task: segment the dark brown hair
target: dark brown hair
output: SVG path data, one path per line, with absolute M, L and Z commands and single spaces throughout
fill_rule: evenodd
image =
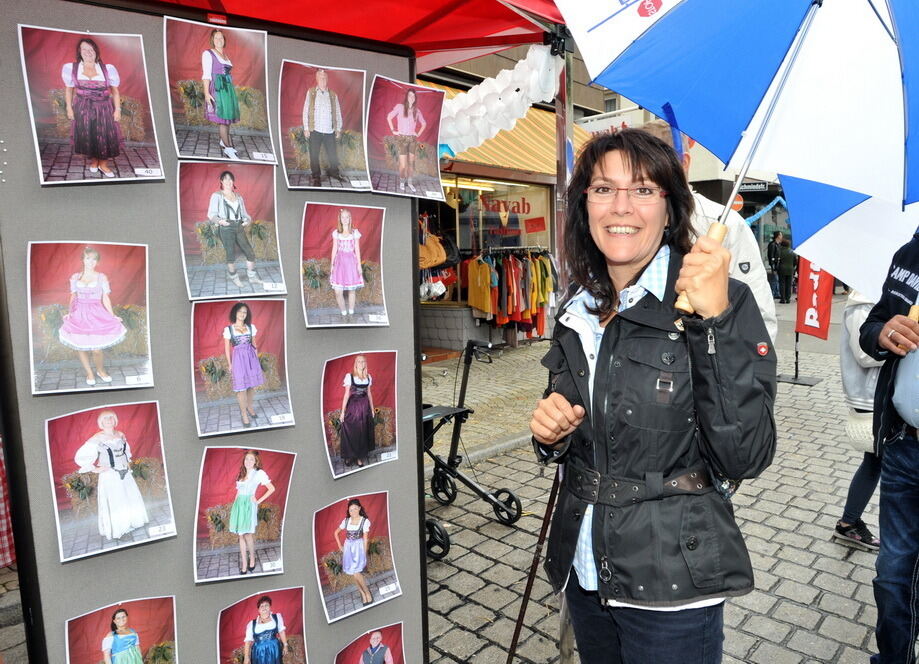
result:
M 414 89 L 410 88 L 406 90 L 403 102 L 403 116 L 408 118 L 409 112 L 409 101 L 408 97 L 410 93 L 414 95 L 414 101 L 411 107 L 413 119 L 417 119 L 418 109 L 418 97 L 417 93 Z
M 267 595 L 263 595 L 258 599 L 257 604 L 257 608 L 261 608 L 259 607 L 264 603 L 268 603 L 269 606 L 272 606 L 272 601 L 271 597 Z
M 111 622 L 111 630 L 113 633 L 117 632 L 117 627 L 115 621 L 115 617 L 120 613 L 124 613 L 127 617 L 129 614 L 124 608 L 120 607 L 116 609 L 112 615 Z
M 579 154 L 567 192 L 567 214 L 564 232 L 564 250 L 567 268 L 573 283 L 587 290 L 597 301 L 597 310 L 591 312 L 604 319 L 614 311 L 618 297 L 609 275 L 605 257 L 596 245 L 590 233 L 585 190 L 590 185 L 596 165 L 601 162 L 608 152 L 618 150 L 622 152 L 624 161 L 636 179 L 643 178 L 661 187 L 666 193 L 668 226 L 665 230 L 662 243 L 681 253 L 688 253 L 692 244 L 692 232 L 690 223 L 694 202 L 684 171 L 673 148 L 647 132 L 637 129 L 624 129 L 614 133 L 598 135 L 586 143 Z
M 102 64 L 100 50 L 97 44 L 93 39 L 86 37 L 79 38 L 76 48 L 76 62 L 78 63 L 82 62 L 81 45 L 86 42 L 94 50 L 95 56 L 95 61 L 101 68 Z M 74 74 L 74 79 L 76 76 L 76 71 Z
M 211 30 L 209 34 L 209 41 L 211 48 L 216 48 L 214 40 L 215 35 L 218 33 L 222 34 L 224 38 L 224 47 L 228 46 L 227 45 L 227 40 L 226 33 L 221 29 L 217 28 Z
M 254 456 L 255 462 L 253 469 L 253 472 L 262 469 L 262 466 L 259 451 L 252 449 L 246 449 L 243 454 L 240 470 L 237 476 L 237 481 L 243 481 L 247 476 L 247 469 L 245 464 L 245 460 L 248 455 Z

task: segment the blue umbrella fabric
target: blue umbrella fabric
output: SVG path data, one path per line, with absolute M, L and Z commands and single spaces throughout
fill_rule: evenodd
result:
M 621 94 L 659 116 L 678 120 L 680 128 L 733 167 L 752 167 L 907 204 L 919 200 L 919 48 L 919 4 L 914 0 L 612 0 L 556 0 L 595 82 Z

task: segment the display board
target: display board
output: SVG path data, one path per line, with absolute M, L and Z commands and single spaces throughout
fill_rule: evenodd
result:
M 0 337 L 3 419 L 14 487 L 24 603 L 42 657 L 57 664 L 68 660 L 67 624 L 71 621 L 72 656 L 95 662 L 111 622 L 127 640 L 137 635 L 145 658 L 152 639 L 182 662 L 219 662 L 217 648 L 244 649 L 243 634 L 217 637 L 220 612 L 245 600 L 240 626 L 259 615 L 255 601 L 275 591 L 275 608 L 291 626 L 290 638 L 310 662 L 331 662 L 348 644 L 385 624 L 401 622 L 405 661 L 424 662 L 424 562 L 420 527 L 416 405 L 413 199 L 345 189 L 290 190 L 280 169 L 275 169 L 275 210 L 254 213 L 264 239 L 251 266 L 242 243 L 234 274 L 220 253 L 213 267 L 187 243 L 195 241 L 194 218 L 184 230 L 180 212 L 176 145 L 182 125 L 175 114 L 183 102 L 167 82 L 163 16 L 60 0 L 6 0 L 0 38 L 0 71 L 7 84 L 0 102 L 0 236 L 3 272 L 0 282 Z M 308 328 L 301 311 L 302 221 L 305 202 L 384 208 L 387 224 L 379 239 L 379 261 L 386 271 L 386 325 L 348 325 Z M 191 134 L 210 141 L 208 159 L 235 152 L 245 161 L 274 162 L 274 155 L 289 154 L 296 127 L 278 126 L 279 79 L 283 60 L 365 71 L 365 96 L 375 75 L 410 82 L 413 62 L 405 51 L 376 52 L 354 42 L 322 43 L 267 31 L 267 79 L 237 56 L 232 73 L 252 77 L 256 108 L 270 120 L 262 129 L 230 129 L 237 148 L 224 151 L 216 133 L 200 123 L 178 147 L 187 153 Z M 332 474 L 321 412 L 324 363 L 347 353 L 398 352 L 389 389 L 394 404 L 374 392 L 393 421 L 373 412 L 378 437 L 398 435 L 402 453 L 388 463 L 372 463 L 364 471 Z M 336 527 L 350 498 L 379 495 L 389 500 L 369 505 L 375 524 L 368 537 L 398 566 L 399 592 L 382 597 L 370 582 L 371 603 L 364 604 L 363 584 L 358 609 L 331 623 L 327 619 L 329 589 L 318 586 L 313 526 L 315 513 L 341 501 Z M 78 33 L 142 36 L 144 68 L 132 36 L 132 70 L 120 62 L 117 41 L 97 38 L 99 61 L 119 67 L 122 96 L 141 98 L 136 136 L 121 136 L 134 152 L 91 161 L 81 158 L 69 135 L 71 104 L 79 122 L 85 91 L 68 73 L 79 55 Z M 189 299 L 190 265 L 217 276 L 214 330 L 236 301 L 252 301 L 250 327 L 241 313 L 235 331 L 192 348 L 193 304 Z M 251 513 L 259 528 L 271 529 L 272 509 L 283 509 L 283 573 L 270 574 L 260 529 L 246 551 L 245 569 L 253 559 L 260 570 L 242 574 L 233 548 L 244 543 L 237 506 L 246 489 L 257 499 L 273 493 Z M 240 450 L 222 465 L 212 494 L 232 503 L 229 516 L 210 504 L 198 510 L 199 474 L 207 447 L 271 450 L 296 454 L 296 464 L 280 465 L 266 454 L 264 474 Z M 129 422 L 124 408 L 64 429 L 52 441 L 57 457 L 50 461 L 45 421 L 84 411 L 140 401 L 158 403 L 160 432 L 149 422 Z M 29 243 L 74 243 L 67 264 L 34 265 L 32 275 L 48 272 L 47 298 L 28 297 Z M 198 583 L 201 547 L 224 547 L 236 567 L 219 583 Z M 200 438 L 195 402 L 227 404 L 232 420 L 212 437 Z M 56 520 L 67 510 L 63 524 L 85 523 L 94 547 L 82 556 L 79 541 L 63 563 Z M 108 244 L 145 246 L 147 284 L 135 283 Z M 241 167 L 234 183 L 251 210 L 272 202 L 269 190 Z M 125 523 L 96 528 L 96 512 L 121 491 L 133 502 Z M 52 29 L 44 39 L 65 55 L 51 55 L 46 45 L 32 43 L 28 66 L 22 65 L 18 24 Z M 202 50 L 195 41 L 197 64 L 170 74 L 184 78 L 193 107 Z M 145 177 L 132 161 L 144 152 L 145 140 L 154 141 L 154 175 Z M 237 344 L 258 345 L 256 367 L 242 377 Z M 175 632 L 152 629 L 158 610 L 168 614 L 174 596 Z M 303 586 L 303 630 L 297 605 L 277 589 Z M 161 524 L 160 505 L 172 505 L 176 536 Z M 153 386 L 130 362 L 149 357 Z M 232 373 L 233 389 L 224 394 L 215 388 L 222 371 Z M 68 433 L 98 440 L 98 456 L 82 441 L 62 440 Z M 236 463 L 249 467 L 254 483 L 237 481 Z M 72 450 L 83 450 L 82 467 L 68 465 Z M 271 409 L 282 399 L 289 399 L 292 415 Z M 32 365 L 43 370 L 41 389 L 36 391 Z M 208 199 L 192 201 L 202 218 Z M 273 313 L 265 307 L 277 299 L 287 303 Z M 207 41 L 209 29 L 184 38 Z M 227 53 L 241 41 L 228 33 Z M 260 285 L 285 283 L 287 293 Z M 98 88 L 113 84 L 111 68 Z M 342 597 L 356 586 L 340 581 Z M 177 18 L 204 21 L 203 12 Z M 122 135 L 130 119 L 119 117 Z M 219 190 L 216 179 L 204 194 Z M 370 579 L 372 558 L 362 578 Z

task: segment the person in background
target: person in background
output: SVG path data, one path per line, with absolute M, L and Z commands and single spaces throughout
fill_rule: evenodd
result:
M 202 82 L 204 90 L 206 119 L 217 126 L 220 146 L 225 156 L 232 160 L 240 160 L 230 133 L 230 126 L 240 121 L 240 111 L 238 98 L 231 74 L 233 64 L 226 52 L 227 41 L 226 34 L 218 28 L 210 31 L 209 41 L 211 48 L 203 51 L 201 56 Z
M 840 346 L 840 368 L 845 402 L 849 409 L 846 433 L 853 441 L 872 440 L 871 429 L 874 395 L 882 363 L 867 355 L 859 346 L 858 330 L 866 319 L 874 303 L 857 292 L 852 290 L 845 305 Z M 851 547 L 877 551 L 881 541 L 874 536 L 861 518 L 863 511 L 878 485 L 881 469 L 880 457 L 873 451 L 866 451 L 859 467 L 853 475 L 842 517 L 837 523 L 832 537 Z
M 797 256 L 791 249 L 791 242 L 787 239 L 783 239 L 780 245 L 779 252 L 779 259 L 777 268 L 780 284 L 780 303 L 790 303 L 793 289 L 793 279 L 797 269 Z
M 315 74 L 316 85 L 307 90 L 302 111 L 302 123 L 304 132 L 309 142 L 310 173 L 312 186 L 316 187 L 321 186 L 320 151 L 324 149 L 328 163 L 328 176 L 342 182 L 339 166 L 339 159 L 337 149 L 337 141 L 341 135 L 343 123 L 339 98 L 328 86 L 328 72 L 320 67 Z
M 769 334 L 770 339 L 774 343 L 778 330 L 774 299 L 756 238 L 744 219 L 732 209 L 725 220 L 729 231 L 722 244 L 731 254 L 729 276 L 747 284 L 754 295 Z M 694 201 L 694 209 L 691 219 L 691 227 L 694 234 L 698 237 L 704 236 L 713 222 L 718 221 L 724 209 L 724 205 L 711 200 L 694 190 L 690 185 Z M 645 124 L 641 128 L 672 147 L 674 143 L 672 129 L 668 123 L 658 118 Z M 683 169 L 688 178 L 691 162 L 691 155 L 689 150 L 695 142 L 686 135 L 682 136 L 684 152 L 679 155 Z
M 370 644 L 368 648 L 363 651 L 357 664 L 393 664 L 394 660 L 388 646 L 382 643 L 382 633 L 379 631 L 375 631 L 370 634 Z
M 900 384 L 897 377 L 902 365 L 908 366 L 916 361 L 915 353 L 919 345 L 919 324 L 907 316 L 911 305 L 919 300 L 919 232 L 895 253 L 879 300 L 860 329 L 860 347 L 871 357 L 884 362 L 879 374 L 874 400 L 873 432 L 876 449 L 881 457 L 880 506 L 879 518 L 882 541 L 876 564 L 877 575 L 873 582 L 877 610 L 876 637 L 879 653 L 871 657 L 871 664 L 914 664 L 919 611 L 919 456 L 915 412 L 919 405 L 915 387 L 917 383 L 908 373 L 900 395 L 912 402 L 899 407 L 894 404 Z
M 784 237 L 782 231 L 774 231 L 772 240 L 767 245 L 767 260 L 769 267 L 769 279 L 774 299 L 780 299 L 778 271 L 778 262 L 780 251 L 780 247 Z

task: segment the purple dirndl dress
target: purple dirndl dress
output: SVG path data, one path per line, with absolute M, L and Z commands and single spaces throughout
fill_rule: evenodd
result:
M 122 138 L 120 125 L 113 119 L 115 110 L 110 87 L 116 87 L 120 81 L 110 79 L 109 65 L 97 64 L 97 69 L 101 70 L 104 80 L 100 81 L 79 79 L 80 62 L 76 62 L 71 65 L 70 78 L 64 83 L 75 90 L 72 105 L 74 115 L 71 138 L 73 153 L 94 159 L 110 159 L 120 155 Z
M 350 390 L 347 403 L 341 421 L 341 457 L 345 460 L 353 460 L 366 459 L 375 446 L 375 436 L 373 419 L 368 392 L 373 380 L 369 375 L 365 381 L 349 374 L 344 377 L 343 385 Z
M 246 334 L 240 334 L 236 332 L 233 325 L 228 325 L 224 332 L 224 338 L 229 339 L 232 346 L 232 384 L 234 392 L 239 392 L 262 385 L 265 379 L 256 350 L 251 342 L 257 331 L 254 325 L 248 326 Z
M 367 565 L 366 551 L 363 539 L 365 533 L 369 531 L 370 521 L 363 516 L 358 525 L 352 526 L 350 516 L 341 522 L 340 529 L 345 531 L 346 537 L 343 546 L 342 568 L 345 573 L 350 575 L 363 572 Z
M 225 62 L 221 62 L 217 54 L 213 49 L 209 49 L 211 60 L 210 80 L 208 81 L 209 93 L 214 100 L 214 104 L 207 104 L 205 111 L 206 120 L 216 124 L 230 125 L 239 122 L 240 116 L 238 100 L 231 76 L 232 63 L 228 58 L 224 57 Z

